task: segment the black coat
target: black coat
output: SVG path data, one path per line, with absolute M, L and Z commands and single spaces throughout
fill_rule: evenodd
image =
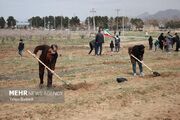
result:
M 100 44 L 104 43 L 104 35 L 102 33 L 98 33 L 96 36 L 95 41 L 97 43 L 102 43 Z
M 162 43 L 163 43 L 164 39 L 165 39 L 163 35 L 160 35 L 158 38 L 159 42 Z
M 114 48 L 114 43 L 112 41 L 110 44 L 110 48 Z
M 24 43 L 20 42 L 18 48 L 19 51 L 22 51 L 24 48 Z
M 153 40 L 152 37 L 149 37 L 148 42 L 149 40 L 149 45 L 152 45 L 153 44 Z
M 178 35 L 177 35 L 174 37 L 176 45 L 176 49 L 179 49 L 180 47 L 180 39 Z
M 116 46 L 120 44 L 120 38 L 116 38 L 115 36 L 115 44 Z
M 131 55 L 133 55 L 137 58 L 142 61 L 143 60 L 144 50 L 145 46 L 143 45 L 136 45 L 134 46 L 129 48 L 128 51 L 129 55 L 133 54 Z M 136 61 L 138 60 L 136 60 L 131 56 L 131 62 L 134 63 Z

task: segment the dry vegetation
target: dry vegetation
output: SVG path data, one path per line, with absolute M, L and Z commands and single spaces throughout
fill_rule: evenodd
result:
M 56 104 L 26 104 L 20 103 L 14 104 L 0 103 L 0 120 L 46 120 L 44 119 L 53 120 L 55 119 L 60 120 L 133 120 L 179 120 L 180 116 L 180 60 L 180 54 L 176 52 L 166 53 L 159 51 L 155 52 L 153 51 L 149 51 L 146 46 L 144 61 L 152 68 L 162 74 L 160 77 L 153 77 L 152 73 L 150 72 L 144 67 L 145 77 L 132 77 L 131 72 L 131 67 L 126 49 L 134 44 L 144 43 L 147 47 L 147 41 L 140 40 L 132 41 L 122 41 L 123 47 L 119 53 L 111 53 L 108 47 L 109 41 L 106 41 L 103 54 L 101 57 L 96 57 L 92 55 L 88 55 L 89 48 L 87 47 L 89 39 L 75 39 L 69 40 L 65 39 L 61 39 L 56 35 L 55 37 L 47 39 L 45 43 L 51 44 L 52 43 L 57 43 L 60 47 L 59 53 L 63 54 L 58 59 L 56 69 L 56 71 L 63 79 L 68 81 L 75 85 L 78 89 L 72 90 L 65 89 L 65 102 Z M 17 53 L 18 35 L 13 42 L 13 44 L 9 41 L 5 41 L 1 43 L 0 62 L 1 67 L 0 72 L 0 88 L 9 87 L 22 87 L 29 88 L 38 87 L 38 64 L 28 53 L 24 53 L 24 57 L 20 59 Z M 37 45 L 44 42 L 42 38 L 39 39 L 33 36 L 31 40 L 25 40 L 26 49 L 32 50 Z M 123 83 L 116 83 L 116 77 L 124 77 L 128 79 L 128 81 Z M 62 87 L 62 83 L 54 77 L 53 85 L 57 88 Z

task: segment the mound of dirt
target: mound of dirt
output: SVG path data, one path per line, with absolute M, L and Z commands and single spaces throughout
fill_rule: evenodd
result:
M 83 88 L 84 89 L 89 90 L 89 89 L 92 85 L 93 84 L 83 83 L 79 83 L 77 84 L 73 84 L 63 85 L 62 87 L 67 90 L 78 90 Z

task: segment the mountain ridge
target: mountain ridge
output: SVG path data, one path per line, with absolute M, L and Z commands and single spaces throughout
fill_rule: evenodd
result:
M 142 20 L 153 19 L 162 20 L 166 19 L 170 20 L 175 19 L 180 19 L 180 10 L 178 9 L 166 9 L 168 10 L 163 10 L 159 11 L 154 14 L 150 14 L 147 12 L 145 12 L 137 16 L 139 18 L 144 19 Z

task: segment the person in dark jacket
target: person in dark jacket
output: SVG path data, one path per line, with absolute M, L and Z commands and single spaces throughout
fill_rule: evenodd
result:
M 151 35 L 148 40 L 149 42 L 149 50 L 152 50 L 153 46 L 153 39 Z
M 89 42 L 89 44 L 90 50 L 88 54 L 92 54 L 91 53 L 95 47 L 95 40 L 93 40 Z
M 159 40 L 155 40 L 154 44 L 155 48 L 155 50 L 156 52 L 159 46 Z
M 102 45 L 104 42 L 104 36 L 102 32 L 103 31 L 102 27 L 100 27 L 97 34 L 96 33 L 95 44 L 95 55 L 101 55 L 102 53 Z M 99 50 L 100 50 L 100 51 L 99 52 Z
M 22 57 L 24 48 L 24 44 L 22 39 L 21 38 L 18 46 L 18 52 L 21 57 Z
M 170 47 L 173 48 L 173 36 L 172 36 L 170 31 L 168 31 L 167 36 L 166 36 L 168 40 L 168 44 L 169 42 L 168 47 L 170 50 Z
M 167 36 L 165 36 L 165 39 L 163 41 L 164 50 L 167 52 L 169 52 L 169 40 Z
M 180 39 L 178 34 L 176 33 L 175 32 L 175 37 L 176 49 L 175 51 L 179 51 L 180 45 Z
M 163 41 L 165 40 L 164 35 L 162 32 L 158 38 L 159 42 L 159 47 L 162 51 L 163 49 Z
M 41 51 L 41 55 L 40 55 L 39 59 L 52 70 L 55 70 L 55 67 L 56 61 L 58 57 L 58 52 L 57 54 L 58 46 L 54 44 L 50 46 L 46 45 L 42 45 L 38 46 L 34 49 L 34 55 L 36 55 L 38 51 Z M 44 74 L 45 66 L 43 66 L 39 61 L 39 73 L 40 83 L 39 85 L 41 88 L 44 82 L 43 79 L 44 78 Z M 48 70 L 47 69 L 48 74 L 47 87 L 52 87 L 52 79 L 53 73 L 52 73 Z
M 138 62 L 136 59 L 131 56 L 132 55 L 133 55 L 141 61 L 143 61 L 143 58 L 145 46 L 143 45 L 136 45 L 132 47 L 130 47 L 128 48 L 128 52 L 130 56 L 131 61 L 133 70 L 133 75 L 136 76 L 136 63 L 138 63 L 140 71 L 140 76 L 144 76 L 143 70 L 142 63 Z
M 112 40 L 110 44 L 111 52 L 113 52 L 114 44 Z
M 115 38 L 115 51 L 118 52 L 119 52 L 120 46 L 120 40 L 119 35 L 117 35 L 113 38 Z

